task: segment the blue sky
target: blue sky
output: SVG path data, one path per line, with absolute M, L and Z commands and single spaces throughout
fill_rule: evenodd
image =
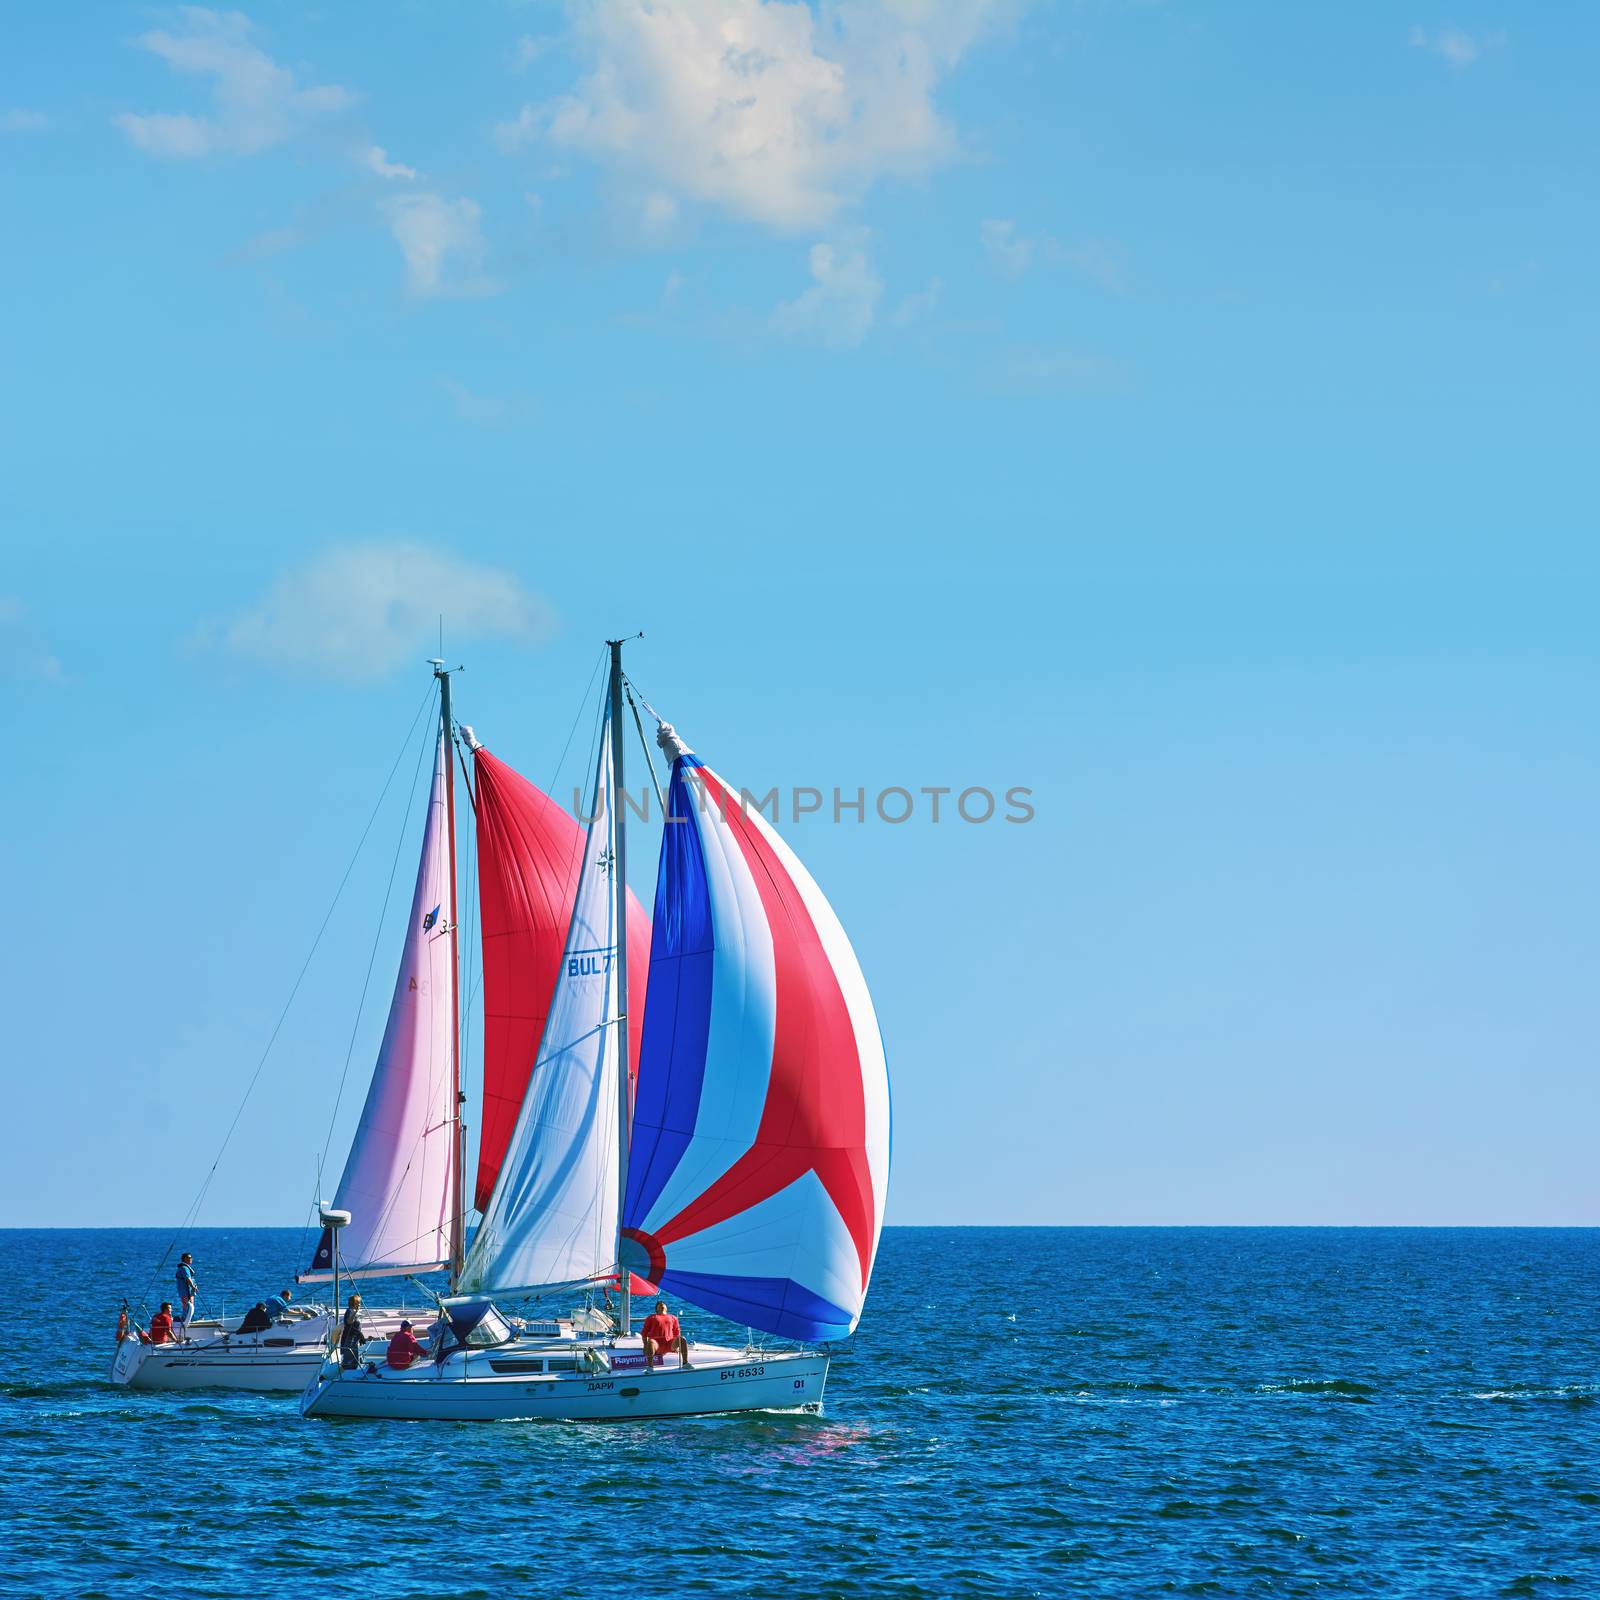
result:
M 422 695 L 441 610 L 464 718 L 535 781 L 552 780 L 604 636 L 643 628 L 629 664 L 648 696 L 736 785 L 1031 787 L 1029 825 L 807 820 L 786 829 L 851 930 L 881 1013 L 896 1094 L 892 1222 L 1594 1222 L 1600 781 L 1593 485 L 1598 17 L 1587 8 L 961 3 L 616 2 L 613 6 L 258 6 L 244 14 L 109 4 L 9 6 L 0 25 L 0 545 L 0 818 L 10 902 L 7 1077 L 21 1137 L 0 1170 L 4 1223 L 172 1222 L 198 1189 Z M 308 1204 L 375 931 L 382 996 L 398 942 L 377 917 L 407 814 L 392 792 L 206 1202 L 207 1222 L 297 1222 Z M 383 1018 L 368 1004 L 330 1150 L 337 1168 Z M 647 895 L 654 848 L 630 862 Z

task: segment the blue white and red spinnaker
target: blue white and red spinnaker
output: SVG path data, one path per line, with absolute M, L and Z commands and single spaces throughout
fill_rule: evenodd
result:
M 874 1008 L 850 941 L 814 880 L 770 825 L 664 727 L 661 742 L 675 753 L 657 893 L 622 1233 L 624 1262 L 642 1277 L 728 1319 L 784 1337 L 813 1341 L 844 1337 L 859 1319 L 882 1225 L 889 1161 L 889 1094 L 884 1053 Z

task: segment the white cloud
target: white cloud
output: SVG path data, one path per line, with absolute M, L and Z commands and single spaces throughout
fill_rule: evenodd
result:
M 1120 295 L 1128 293 L 1127 273 L 1122 250 L 1108 241 L 1090 239 L 1064 245 L 1050 244 L 1050 257 L 1096 287 L 1110 294 Z
M 1431 33 L 1420 26 L 1412 26 L 1409 43 L 1414 47 L 1424 49 L 1438 56 L 1454 69 L 1460 70 L 1475 64 L 1487 51 L 1501 46 L 1506 39 L 1503 32 L 1476 35 L 1454 28 L 1444 28 Z
M 1029 346 L 1013 350 L 1000 360 L 991 371 L 991 381 L 1002 391 L 1013 393 L 1031 393 L 1051 390 L 1126 387 L 1129 375 L 1125 364 L 1111 358 L 1070 349 Z
M 980 240 L 991 265 L 1004 276 L 1015 279 L 1026 273 L 1032 265 L 1034 252 L 1033 241 L 1018 236 L 1014 219 L 990 219 L 982 222 L 980 228 Z
M 441 378 L 441 387 L 461 420 L 479 428 L 499 428 L 532 423 L 537 419 L 538 407 L 533 397 L 523 393 L 515 393 L 499 396 L 478 392 L 450 376 Z
M 524 105 L 516 119 L 495 129 L 505 151 L 542 137 L 606 163 L 645 189 L 665 189 L 740 217 L 786 230 L 825 225 L 872 184 L 885 177 L 921 175 L 956 154 L 957 137 L 934 106 L 935 89 L 1004 8 L 1001 0 L 841 0 L 816 14 L 803 0 L 617 0 L 579 11 L 574 44 L 590 68 L 570 93 L 547 105 Z
M 26 133 L 43 131 L 48 125 L 48 118 L 41 112 L 19 107 L 12 107 L 0 113 L 0 132 L 11 133 Z
M 535 142 L 542 132 L 543 123 L 537 107 L 525 103 L 514 120 L 496 123 L 493 132 L 494 140 L 502 153 L 512 154 L 526 145 Z
M 537 36 L 530 34 L 523 34 L 518 39 L 512 53 L 511 65 L 513 71 L 520 72 L 525 70 L 551 50 L 557 42 L 554 38 L 547 36 Z
M 660 191 L 656 191 L 646 196 L 643 206 L 643 220 L 649 227 L 659 229 L 669 224 L 677 218 L 677 204 L 671 195 Z
M 357 95 L 337 85 L 303 86 L 260 47 L 258 29 L 242 14 L 185 6 L 175 27 L 146 34 L 135 41 L 177 71 L 209 79 L 212 104 L 209 116 L 184 113 L 123 114 L 113 119 L 137 147 L 159 156 L 175 158 L 256 154 L 287 142 L 355 104 Z M 370 191 L 345 198 L 345 206 L 358 204 L 387 227 L 401 249 L 408 291 L 420 298 L 481 295 L 499 289 L 483 272 L 487 249 L 481 226 L 482 212 L 475 199 L 415 191 L 376 197 Z M 351 162 L 386 185 L 416 184 L 419 170 L 395 160 L 356 125 L 323 142 L 325 157 L 345 167 Z M 240 260 L 260 259 L 303 243 L 315 230 L 296 225 L 267 230 L 235 253 Z
M 418 297 L 467 297 L 495 292 L 500 286 L 484 274 L 487 246 L 481 230 L 481 208 L 470 197 L 449 200 L 433 192 L 403 194 L 387 202 L 384 208 L 392 232 L 404 256 L 408 291 Z
M 351 681 L 372 681 L 433 653 L 441 615 L 448 641 L 496 637 L 524 644 L 542 643 L 554 628 L 552 608 L 508 571 L 482 566 L 409 542 L 359 544 L 336 547 L 279 577 L 255 605 L 217 626 L 204 629 L 200 638 L 238 656 L 283 668 L 319 672 Z
M 446 377 L 441 380 L 441 386 L 461 420 L 479 427 L 499 427 L 508 420 L 508 407 L 505 401 L 472 390 L 454 378 Z
M 19 678 L 36 682 L 61 683 L 66 681 L 60 659 L 46 648 L 21 600 L 14 596 L 0 594 L 0 677 Z
M 814 340 L 832 348 L 853 348 L 862 342 L 874 322 L 883 287 L 866 254 L 863 241 L 859 235 L 839 243 L 819 242 L 810 247 L 809 263 L 813 284 L 795 299 L 781 305 L 773 317 L 774 329 L 785 336 Z
M 890 320 L 897 326 L 906 326 L 931 314 L 937 304 L 943 289 L 943 281 L 935 276 L 924 290 L 913 293 L 903 298 L 892 314 Z
M 337 85 L 298 87 L 293 71 L 279 65 L 258 46 L 255 26 L 239 12 L 220 13 L 198 7 L 184 7 L 178 28 L 145 33 L 136 42 L 178 71 L 211 79 L 212 114 L 199 116 L 186 113 L 121 114 L 113 119 L 134 145 L 152 154 L 174 158 L 257 154 L 292 139 L 322 119 L 351 107 L 355 96 Z
M 361 158 L 364 165 L 378 176 L 388 180 L 398 179 L 410 181 L 417 179 L 417 170 L 402 164 L 389 162 L 385 152 L 381 146 L 373 145 L 366 150 Z
M 980 241 L 992 268 L 1006 278 L 1017 280 L 1039 263 L 1065 268 L 1106 293 L 1121 295 L 1129 291 L 1122 249 L 1109 241 L 1090 239 L 1064 244 L 1046 235 L 1027 237 L 1019 234 L 1014 219 L 989 219 L 980 224 Z

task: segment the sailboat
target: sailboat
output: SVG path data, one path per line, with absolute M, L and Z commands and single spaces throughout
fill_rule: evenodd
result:
M 303 1415 L 436 1419 L 627 1419 L 774 1409 L 820 1411 L 830 1363 L 823 1344 L 849 1335 L 861 1315 L 882 1225 L 888 1183 L 889 1095 L 883 1048 L 870 995 L 847 936 L 819 887 L 778 834 L 658 717 L 657 742 L 671 763 L 635 1089 L 631 1094 L 622 1037 L 632 1034 L 626 900 L 621 641 L 613 641 L 585 848 L 557 983 L 515 1126 L 454 1295 L 442 1298 L 430 1359 L 399 1370 L 373 1359 L 350 1370 L 329 1360 L 301 1396 Z M 650 1363 L 633 1321 L 632 1294 L 655 1287 L 749 1330 L 747 1344 L 696 1342 Z M 501 1308 L 512 1299 L 575 1293 L 615 1273 L 620 1295 L 615 1322 L 523 1323 Z
M 320 1208 L 323 1230 L 299 1283 L 331 1283 L 334 1305 L 300 1308 L 266 1328 L 244 1332 L 241 1318 L 192 1323 L 182 1343 L 150 1344 L 131 1330 L 118 1341 L 111 1380 L 140 1388 L 217 1387 L 300 1392 L 318 1372 L 339 1322 L 340 1285 L 354 1280 L 447 1273 L 454 1285 L 464 1262 L 466 1134 L 460 1064 L 460 1000 L 456 873 L 456 818 L 450 673 L 435 660 L 440 712 L 419 864 L 384 1036 L 335 1199 Z M 584 847 L 584 830 L 563 808 L 474 741 L 485 986 L 484 1114 L 477 1179 L 479 1203 L 493 1190 L 509 1135 L 509 1118 L 521 1102 L 556 980 Z M 379 1340 L 396 1331 L 405 1309 L 365 1309 L 363 1331 Z M 646 936 L 642 908 L 631 906 L 636 954 L 642 961 Z

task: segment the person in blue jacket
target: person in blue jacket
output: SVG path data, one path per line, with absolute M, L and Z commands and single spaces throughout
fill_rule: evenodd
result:
M 185 1251 L 181 1255 L 175 1278 L 180 1310 L 178 1315 L 174 1320 L 186 1327 L 192 1316 L 197 1293 L 197 1281 L 190 1252 Z

